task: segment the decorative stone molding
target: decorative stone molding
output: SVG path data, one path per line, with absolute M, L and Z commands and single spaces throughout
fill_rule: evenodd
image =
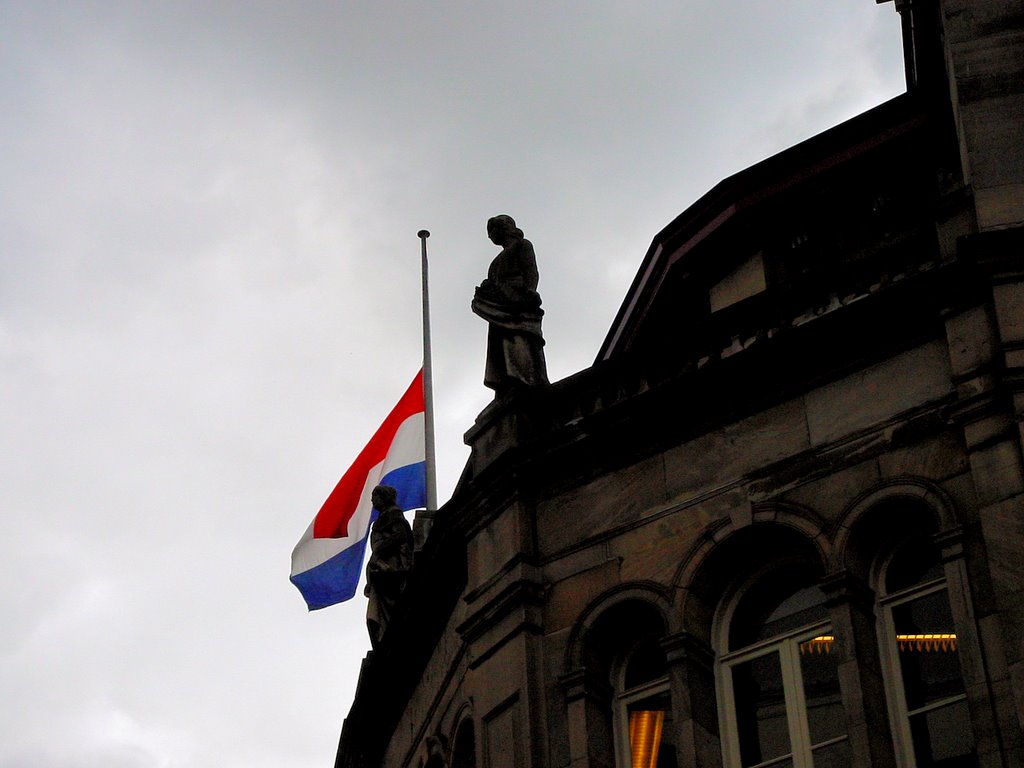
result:
M 581 612 L 570 633 L 563 667 L 568 670 L 583 668 L 583 645 L 588 634 L 600 617 L 613 607 L 632 601 L 643 604 L 654 609 L 666 627 L 670 626 L 671 603 L 669 590 L 656 582 L 628 582 L 617 585 L 598 596 Z

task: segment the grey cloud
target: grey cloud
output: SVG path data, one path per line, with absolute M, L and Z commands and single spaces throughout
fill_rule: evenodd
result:
M 824 6 L 815 0 L 724 5 L 703 0 L 636 5 L 523 2 L 497 8 L 475 3 L 7 3 L 0 38 L 0 124 L 0 541 L 5 630 L 0 641 L 0 766 L 313 766 L 330 762 L 366 641 L 360 600 L 308 616 L 287 577 L 289 551 L 331 487 L 407 384 L 419 360 L 419 228 L 430 230 L 440 495 L 450 493 L 466 457 L 461 435 L 490 398 L 481 383 L 485 329 L 467 305 L 495 250 L 483 233 L 487 216 L 513 214 L 538 250 L 550 372 L 556 380 L 589 364 L 654 233 L 721 178 L 902 90 L 897 15 L 868 1 Z

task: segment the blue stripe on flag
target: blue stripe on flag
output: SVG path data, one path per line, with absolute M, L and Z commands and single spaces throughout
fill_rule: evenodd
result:
M 368 539 L 368 535 L 341 552 L 312 569 L 292 576 L 290 580 L 300 591 L 311 611 L 326 607 L 352 598 L 357 590 Z M 377 515 L 375 510 L 372 514 L 372 519 L 376 519 Z
M 397 504 L 400 508 L 407 511 L 426 507 L 426 462 L 418 462 L 397 468 L 387 473 L 380 479 L 378 484 L 393 487 L 398 491 Z
M 291 577 L 291 581 L 299 589 L 307 603 L 309 610 L 317 610 L 352 598 L 357 590 L 369 536 L 369 530 L 367 535 L 346 549 L 315 567 Z M 426 508 L 426 462 L 418 462 L 391 470 L 381 478 L 378 484 L 394 487 L 397 491 L 397 505 L 404 510 Z M 371 512 L 371 524 L 377 517 L 377 510 Z

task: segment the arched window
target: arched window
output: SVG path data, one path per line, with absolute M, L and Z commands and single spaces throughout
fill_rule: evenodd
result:
M 880 646 L 886 661 L 886 674 L 894 732 L 901 763 L 909 768 L 974 768 L 978 765 L 958 651 L 958 639 L 938 550 L 927 537 L 919 536 L 904 541 L 887 560 L 882 571 L 880 595 Z
M 652 636 L 641 640 L 621 659 L 617 673 L 614 717 L 618 766 L 634 768 L 677 768 L 668 677 L 664 653 Z
M 823 592 L 816 586 L 817 576 L 805 567 L 793 566 L 772 571 L 741 592 L 723 626 L 718 668 L 720 717 L 725 764 L 731 768 L 847 768 L 850 764 L 850 751 L 838 679 L 838 661 Z
M 475 768 L 476 764 L 475 737 L 475 730 L 471 719 L 467 718 L 460 724 L 455 737 L 452 749 L 451 768 Z
M 573 670 L 561 680 L 566 692 L 570 730 L 581 736 L 570 740 L 570 762 L 624 768 L 677 768 L 676 731 L 671 704 L 666 656 L 661 644 L 667 631 L 661 596 L 644 586 L 627 588 L 633 595 L 624 595 L 621 588 L 613 592 L 584 615 L 579 642 L 572 656 Z

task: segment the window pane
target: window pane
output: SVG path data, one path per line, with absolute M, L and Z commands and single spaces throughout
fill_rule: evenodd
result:
M 943 573 L 938 551 L 934 544 L 926 538 L 915 538 L 904 543 L 893 557 L 886 571 L 886 591 L 890 594 L 941 577 Z
M 960 671 L 954 627 L 945 591 L 938 591 L 892 608 L 907 708 L 911 712 L 927 704 L 962 693 L 964 689 Z
M 669 695 L 666 691 L 633 703 L 628 706 L 629 725 L 629 736 L 632 768 L 676 768 L 676 757 L 673 738 L 673 728 Z
M 834 648 L 834 642 L 832 636 L 823 636 L 799 644 L 800 663 L 804 689 L 807 719 L 811 745 L 818 744 L 846 734 L 845 713 L 842 706 L 838 676 L 838 660 Z
M 790 570 L 773 575 L 750 588 L 740 601 L 730 626 L 729 648 L 734 650 L 742 648 L 755 642 L 777 636 L 793 629 L 827 619 L 824 594 L 818 587 L 807 585 L 818 580 L 805 570 Z
M 630 654 L 624 674 L 623 684 L 626 691 L 642 684 L 666 675 L 665 655 L 655 638 L 647 638 L 639 643 Z
M 911 729 L 917 763 L 917 768 L 974 768 L 978 765 L 974 752 L 974 742 L 966 702 L 961 700 L 949 705 L 910 717 Z
M 851 757 L 849 741 L 844 739 L 844 740 L 818 748 L 812 752 L 814 768 L 849 768 L 851 765 Z
M 810 586 L 799 590 L 782 601 L 767 617 L 761 635 L 761 639 L 776 636 L 801 626 L 825 619 L 827 615 L 824 593 L 817 586 Z
M 753 766 L 768 760 L 786 755 L 791 752 L 780 661 L 776 652 L 736 665 L 732 669 L 732 675 L 742 766 Z
M 459 727 L 456 735 L 452 753 L 451 768 L 475 768 L 475 744 L 474 727 L 472 721 L 467 718 Z

